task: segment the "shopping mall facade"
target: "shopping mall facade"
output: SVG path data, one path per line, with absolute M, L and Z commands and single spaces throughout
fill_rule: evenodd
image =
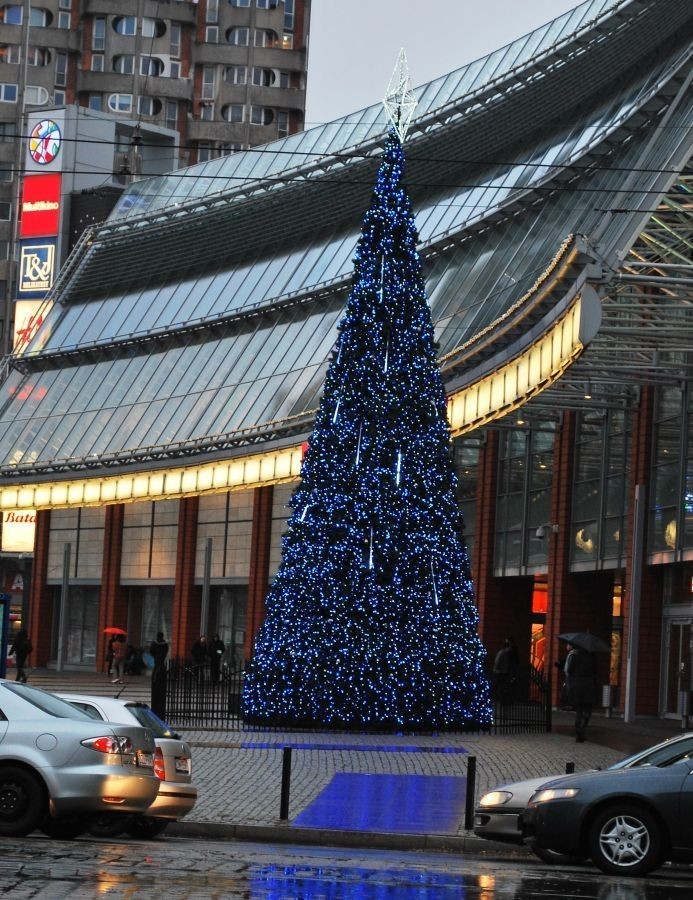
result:
M 406 141 L 407 181 L 419 226 L 421 254 L 438 342 L 484 642 L 491 654 L 511 632 L 525 658 L 550 673 L 561 652 L 557 634 L 586 629 L 612 642 L 601 673 L 624 714 L 678 715 L 679 691 L 690 688 L 693 651 L 693 217 L 691 60 L 693 15 L 689 0 L 591 0 L 483 59 L 416 89 L 418 104 Z M 131 185 L 108 220 L 87 230 L 60 274 L 35 337 L 23 354 L 12 358 L 0 394 L 0 507 L 16 516 L 37 513 L 33 566 L 26 616 L 38 665 L 102 666 L 104 627 L 121 626 L 137 644 L 164 629 L 176 654 L 185 654 L 200 631 L 222 634 L 238 660 L 250 657 L 267 587 L 279 564 L 281 536 L 350 283 L 354 251 L 387 130 L 385 112 L 377 104 L 334 122 L 257 148 Z

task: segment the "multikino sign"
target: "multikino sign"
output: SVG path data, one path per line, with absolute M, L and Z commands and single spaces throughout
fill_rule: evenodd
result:
M 0 548 L 3 552 L 33 554 L 34 550 L 36 519 L 36 510 L 23 510 L 21 511 L 10 511 L 2 513 L 2 530 Z

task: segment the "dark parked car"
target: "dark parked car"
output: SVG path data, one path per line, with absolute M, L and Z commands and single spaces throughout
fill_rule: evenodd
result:
M 524 832 L 528 844 L 573 857 L 589 857 L 604 873 L 625 876 L 645 875 L 668 860 L 693 860 L 693 760 L 688 749 L 676 759 L 660 765 L 598 771 L 568 776 L 552 781 L 534 793 L 522 818 Z
M 515 844 L 523 843 L 521 818 L 533 793 L 561 775 L 557 774 L 503 784 L 482 795 L 475 810 L 474 833 L 486 839 Z M 693 751 L 693 733 L 684 733 L 624 758 L 611 765 L 608 770 L 645 766 L 662 765 L 679 758 L 685 753 Z M 538 846 L 533 848 L 539 857 L 545 861 L 564 862 L 568 860 Z

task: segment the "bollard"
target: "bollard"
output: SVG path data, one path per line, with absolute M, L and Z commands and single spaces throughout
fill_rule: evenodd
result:
M 289 808 L 290 785 L 291 769 L 291 757 L 292 751 L 290 747 L 284 747 L 282 754 L 282 770 L 281 789 L 280 812 L 280 820 L 284 821 L 288 820 Z
M 575 771 L 575 763 L 571 761 L 567 762 L 566 763 L 565 770 L 565 774 L 573 774 Z
M 473 828 L 474 807 L 476 772 L 476 756 L 471 756 L 468 758 L 466 791 L 465 804 L 465 815 L 464 828 L 468 831 Z

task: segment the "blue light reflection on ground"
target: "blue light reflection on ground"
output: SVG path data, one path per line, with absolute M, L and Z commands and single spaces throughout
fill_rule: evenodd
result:
M 464 813 L 467 780 L 463 777 L 446 776 L 337 773 L 321 793 L 293 820 L 292 825 L 311 828 L 402 833 L 455 833 Z
M 410 870 L 378 870 L 356 867 L 265 866 L 250 871 L 250 899 L 255 900 L 438 900 L 442 897 L 453 897 L 462 900 L 467 896 L 465 876 Z

